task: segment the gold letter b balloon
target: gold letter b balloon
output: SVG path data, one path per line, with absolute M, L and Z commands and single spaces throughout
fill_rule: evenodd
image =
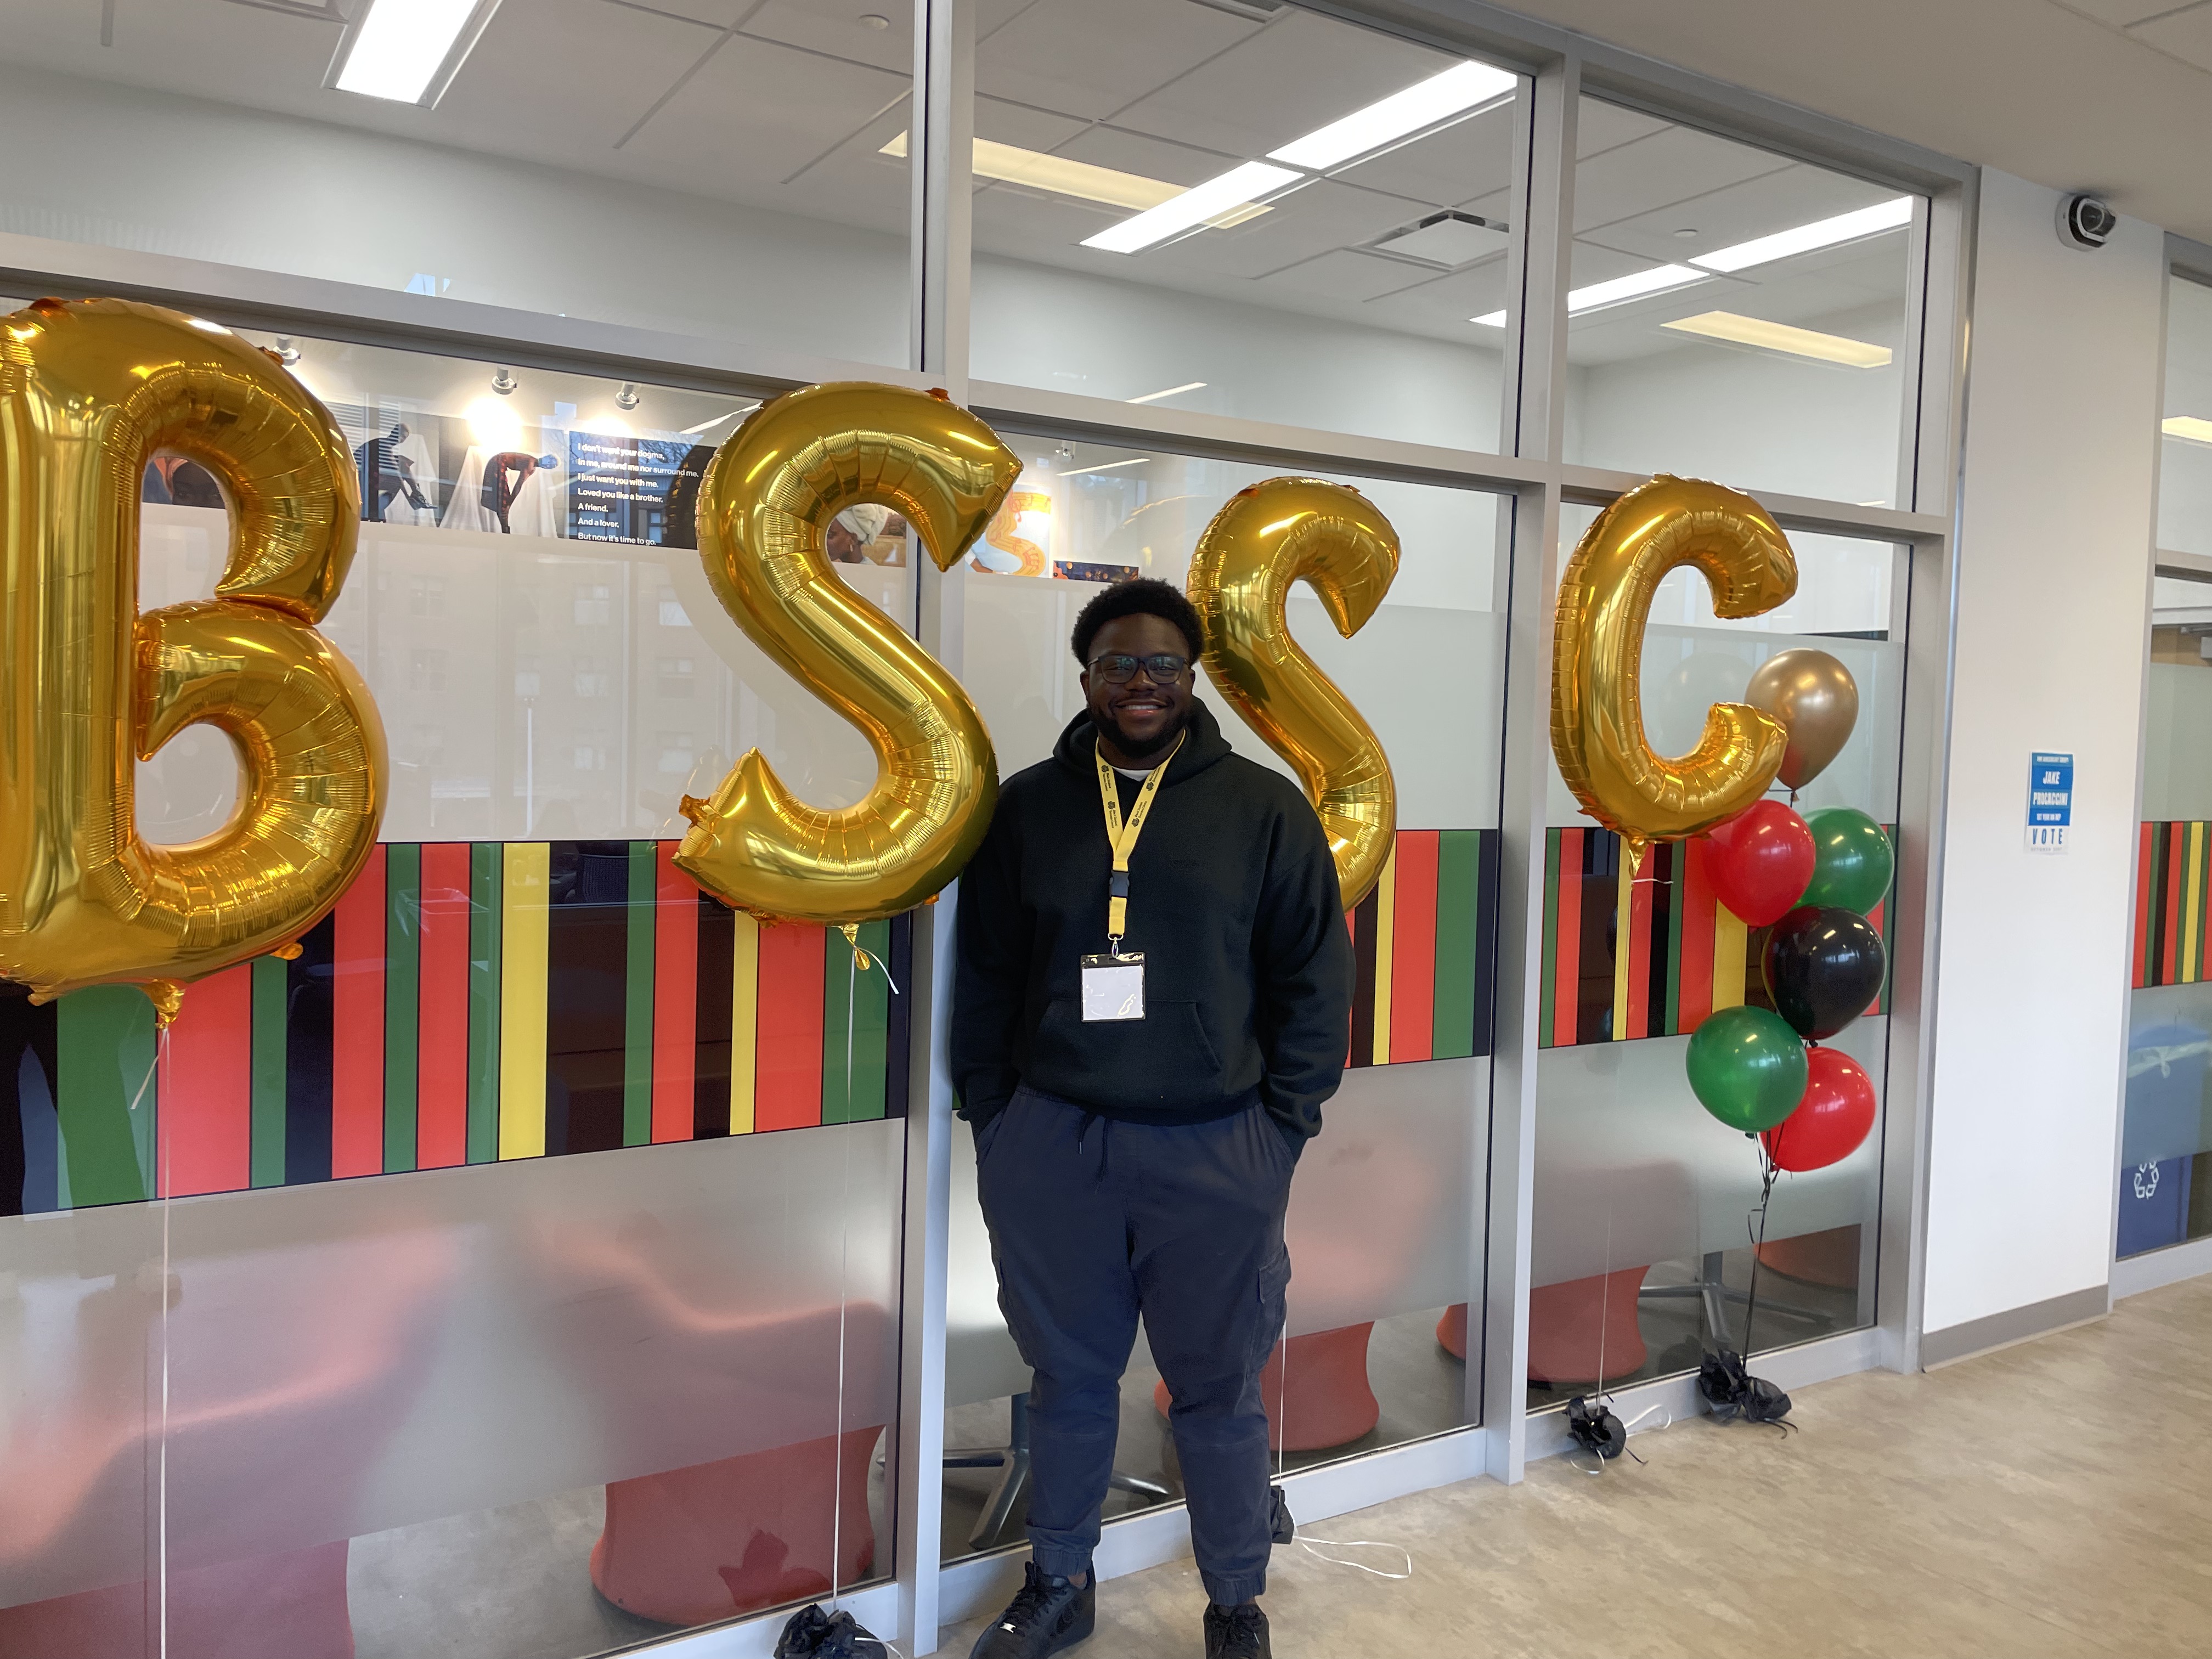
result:
M 1713 705 L 1699 744 L 1685 757 L 1664 758 L 1650 749 L 1641 717 L 1640 678 L 1644 634 L 1653 593 L 1669 570 L 1687 563 L 1705 574 L 1717 617 L 1758 616 L 1788 599 L 1796 590 L 1796 568 L 1788 541 L 1771 517 L 1749 497 L 1714 483 L 1662 475 L 1620 497 L 1590 526 L 1569 562 L 1557 597 L 1552 739 L 1561 775 L 1588 814 L 1623 837 L 1631 871 L 1650 842 L 1694 836 L 1752 805 L 1772 782 L 1790 739 L 1784 726 L 1762 711 L 1741 702 Z
M 766 653 L 862 731 L 878 759 L 878 781 L 861 801 L 843 810 L 815 809 L 791 795 L 757 750 L 749 751 L 708 801 L 684 800 L 692 823 L 673 861 L 725 902 L 757 915 L 845 926 L 896 914 L 926 901 L 953 878 L 981 843 L 996 804 L 996 757 L 981 717 L 958 683 L 890 619 L 836 577 L 823 547 L 830 521 L 846 507 L 878 502 L 904 514 L 940 569 L 949 568 L 984 530 L 1019 472 L 1019 463 L 986 424 L 939 395 L 867 383 L 839 383 L 791 392 L 758 410 L 716 454 L 701 490 L 698 544 L 709 580 L 730 614 Z
M 220 327 L 138 303 L 100 299 L 78 304 L 45 300 L 0 321 L 0 974 L 31 986 L 37 1001 L 103 981 L 142 983 L 167 1018 L 183 983 L 293 941 L 331 908 L 373 853 L 381 817 L 384 751 L 381 726 L 359 675 L 314 628 L 337 595 L 355 548 L 359 484 L 344 439 L 323 408 L 267 356 Z M 140 476 L 157 449 L 203 463 L 224 485 L 234 518 L 228 557 L 214 599 L 137 614 Z M 142 842 L 134 826 L 133 759 L 149 759 L 184 726 L 202 720 L 228 733 L 244 763 L 240 804 L 229 823 L 200 842 L 167 848 Z

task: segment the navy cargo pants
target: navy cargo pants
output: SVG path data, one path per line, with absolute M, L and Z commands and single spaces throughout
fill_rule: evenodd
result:
M 1271 1545 L 1268 1431 L 1259 1375 L 1283 1327 L 1289 1264 L 1282 1228 L 1296 1155 L 1285 1134 L 1260 1106 L 1200 1124 L 1167 1127 L 1114 1121 L 1025 1087 L 977 1132 L 979 1192 L 1000 1280 L 1001 1310 L 1035 1380 L 1030 1397 L 1032 1476 L 1028 1530 L 1039 1570 L 1068 1577 L 1088 1570 L 1109 1486 L 1119 1424 L 1119 1387 L 1141 1315 L 1151 1350 L 1173 1401 L 1170 1418 L 1182 1474 L 1196 1560 L 1211 1599 L 1226 1606 L 1261 1594 Z

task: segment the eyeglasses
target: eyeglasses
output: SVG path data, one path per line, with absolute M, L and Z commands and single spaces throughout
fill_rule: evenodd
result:
M 1122 653 L 1110 653 L 1094 658 L 1087 666 L 1111 684 L 1125 684 L 1133 678 L 1140 667 L 1153 683 L 1171 684 L 1191 666 L 1187 658 L 1164 653 L 1141 658 Z

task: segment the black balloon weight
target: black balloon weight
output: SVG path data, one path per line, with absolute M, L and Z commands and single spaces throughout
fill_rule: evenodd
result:
M 1763 953 L 1763 976 L 1776 1010 L 1801 1036 L 1822 1040 L 1842 1030 L 1869 1006 L 1881 989 L 1887 967 L 1886 948 L 1879 933 L 1861 915 L 1838 908 L 1802 907 L 1789 913 L 1772 927 Z

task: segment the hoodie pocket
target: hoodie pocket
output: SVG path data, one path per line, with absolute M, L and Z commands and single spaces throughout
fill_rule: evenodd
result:
M 1048 1005 L 1033 1044 L 1030 1080 L 1050 1093 L 1073 1092 L 1081 1098 L 1109 1098 L 1134 1106 L 1191 1104 L 1218 1097 L 1221 1090 L 1222 1061 L 1205 1029 L 1197 1006 L 1188 1002 L 1151 1002 L 1142 1020 L 1084 1022 L 1077 999 L 1056 998 Z

